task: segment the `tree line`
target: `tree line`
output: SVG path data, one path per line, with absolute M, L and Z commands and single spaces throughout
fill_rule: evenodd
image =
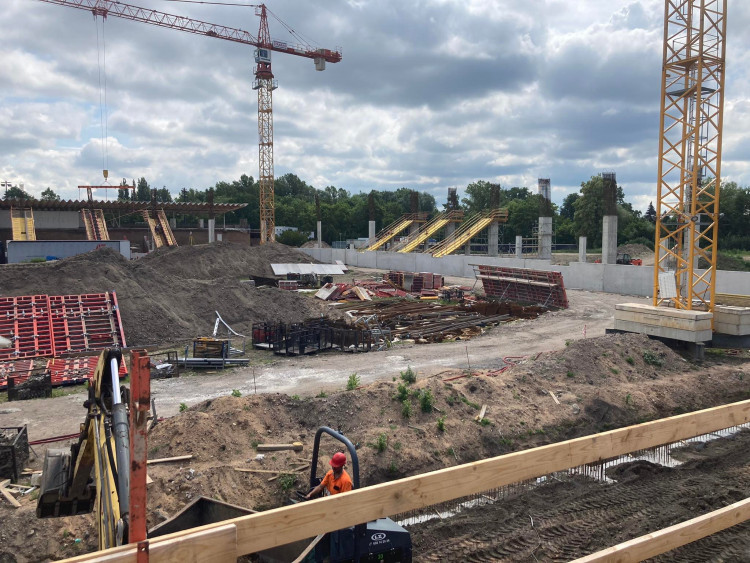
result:
M 374 219 L 379 230 L 390 224 L 404 214 L 412 212 L 411 199 L 412 190 L 405 188 L 354 193 L 332 186 L 317 190 L 290 172 L 275 179 L 275 207 L 276 225 L 296 227 L 299 232 L 287 231 L 279 239 L 289 244 L 302 244 L 316 228 L 319 207 L 323 240 L 329 242 L 367 236 L 370 213 L 369 199 L 372 194 Z M 489 210 L 494 197 L 498 197 L 497 206 L 509 209 L 508 221 L 501 229 L 502 243 L 513 243 L 517 235 L 530 237 L 537 223 L 542 202 L 541 196 L 526 187 L 503 187 L 481 179 L 467 185 L 458 206 L 468 214 Z M 579 191 L 567 195 L 561 205 L 551 204 L 555 242 L 559 244 L 577 244 L 579 236 L 586 236 L 589 248 L 597 248 L 601 245 L 602 219 L 604 213 L 603 182 L 601 176 L 594 176 L 582 183 Z M 750 187 L 742 187 L 733 182 L 722 183 L 720 195 L 719 248 L 723 250 L 750 250 L 750 232 L 747 227 L 750 216 Z M 226 214 L 226 224 L 259 228 L 259 184 L 252 176 L 242 175 L 239 180 L 217 182 L 213 187 L 214 203 L 247 203 L 245 208 Z M 619 244 L 640 243 L 653 248 L 654 242 L 656 213 L 652 203 L 644 214 L 627 202 L 622 187 L 617 186 L 618 240 Z M 123 180 L 118 191 L 118 201 L 151 201 L 152 188 L 144 177 L 129 183 Z M 165 186 L 154 191 L 157 202 L 207 202 L 209 190 L 183 188 L 175 197 Z M 433 217 L 447 208 L 447 203 L 437 203 L 432 195 L 420 191 L 418 199 L 418 210 Z M 32 199 L 25 191 L 15 186 L 7 189 L 4 199 Z M 178 218 L 178 226 L 195 226 L 197 218 L 186 215 Z M 41 200 L 60 200 L 59 196 L 48 187 L 41 195 Z M 131 222 L 141 221 L 139 217 L 132 216 Z

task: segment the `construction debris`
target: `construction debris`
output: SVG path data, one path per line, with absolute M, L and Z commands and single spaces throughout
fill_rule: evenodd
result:
M 303 443 L 299 442 L 292 442 L 294 443 L 280 444 L 258 444 L 255 451 L 273 451 L 292 450 L 298 452 L 303 450 Z
M 147 465 L 159 464 L 180 461 L 184 461 L 189 460 L 193 458 L 192 454 L 188 455 L 179 456 L 164 458 L 147 460 Z
M 0 483 L 0 493 L 10 504 L 16 508 L 20 508 L 21 504 L 15 499 L 11 493 L 12 492 L 5 487 L 9 485 L 10 480 L 5 480 Z

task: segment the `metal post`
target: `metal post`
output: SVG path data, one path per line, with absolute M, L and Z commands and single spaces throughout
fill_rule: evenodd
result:
M 130 409 L 131 415 L 130 438 L 131 457 L 130 476 L 131 480 L 130 493 L 130 514 L 129 541 L 133 543 L 140 542 L 146 539 L 146 520 L 147 498 L 146 484 L 147 462 L 147 425 L 150 403 L 150 379 L 149 358 L 145 351 L 135 350 L 131 352 L 131 380 Z

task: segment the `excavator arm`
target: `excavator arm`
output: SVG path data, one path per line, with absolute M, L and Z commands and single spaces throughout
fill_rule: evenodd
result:
M 128 532 L 130 489 L 130 466 L 129 415 L 127 405 L 119 385 L 119 368 L 123 357 L 119 350 L 105 350 L 100 356 L 89 390 L 89 395 L 84 404 L 88 411 L 77 442 L 69 450 L 59 449 L 50 449 L 46 451 L 41 488 L 36 513 L 40 518 L 76 515 L 96 511 L 99 533 L 99 548 L 104 549 L 128 543 Z

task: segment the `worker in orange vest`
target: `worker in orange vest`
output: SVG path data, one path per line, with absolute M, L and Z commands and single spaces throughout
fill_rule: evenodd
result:
M 333 469 L 328 471 L 319 485 L 314 488 L 306 495 L 306 499 L 314 498 L 321 494 L 325 489 L 329 495 L 351 491 L 353 486 L 351 478 L 344 468 L 346 464 L 346 455 L 338 451 L 331 459 L 329 463 Z

